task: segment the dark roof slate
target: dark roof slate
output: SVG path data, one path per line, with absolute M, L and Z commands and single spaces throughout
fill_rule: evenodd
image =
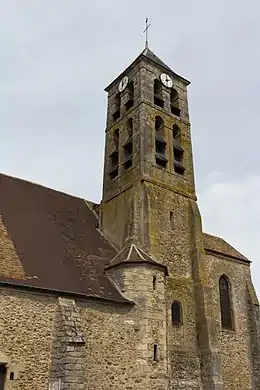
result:
M 110 262 L 107 268 L 116 266 L 120 264 L 130 264 L 145 263 L 150 264 L 156 267 L 162 268 L 166 274 L 168 274 L 166 266 L 158 262 L 140 248 L 135 245 L 136 244 L 132 244 L 130 245 L 125 247 L 120 251 L 118 253 Z
M 223 239 L 223 238 L 206 233 L 203 233 L 203 241 L 204 249 L 215 252 L 229 257 L 234 258 L 248 262 L 250 261 L 242 254 L 232 246 Z
M 82 294 L 89 296 L 126 302 L 104 273 L 104 269 L 116 254 L 115 250 L 96 228 L 97 222 L 95 215 L 90 209 L 84 199 L 75 197 L 26 181 L 0 174 L 0 215 L 2 215 L 2 221 L 15 248 L 16 252 L 25 271 L 26 279 L 22 280 L 0 276 L 0 280 L 25 285 Z
M 182 80 L 187 86 L 190 84 L 190 81 L 176 73 L 148 48 L 145 48 L 135 59 L 130 65 L 113 80 L 105 89 L 105 91 L 108 91 L 112 85 L 113 85 L 129 71 L 129 69 L 133 68 L 141 59 L 145 59 L 151 62 L 151 61 L 174 75 L 178 78 Z

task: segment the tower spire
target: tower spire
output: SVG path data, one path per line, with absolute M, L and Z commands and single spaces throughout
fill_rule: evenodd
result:
M 146 16 L 145 24 L 146 26 L 143 32 L 145 33 L 145 39 L 146 37 L 145 44 L 145 48 L 148 48 L 148 30 L 151 25 L 149 22 L 149 18 L 147 17 Z

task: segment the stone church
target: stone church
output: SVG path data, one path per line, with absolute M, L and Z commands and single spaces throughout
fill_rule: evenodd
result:
M 103 190 L 102 201 L 98 204 L 16 178 L 0 174 L 0 390 L 189 390 L 243 390 L 260 389 L 260 324 L 259 303 L 251 280 L 250 261 L 222 238 L 203 232 L 200 214 L 196 200 L 187 91 L 189 81 L 177 74 L 147 47 L 106 89 L 108 95 L 105 143 Z

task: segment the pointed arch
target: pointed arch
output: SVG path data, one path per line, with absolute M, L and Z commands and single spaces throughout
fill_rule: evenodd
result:
M 219 281 L 219 288 L 220 306 L 221 318 L 222 328 L 227 329 L 233 329 L 233 314 L 232 310 L 231 291 L 231 285 L 229 280 L 227 276 L 223 274 L 223 275 L 220 276 Z
M 176 300 L 172 302 L 171 313 L 172 325 L 174 326 L 178 326 L 182 325 L 183 321 L 182 320 L 182 307 L 180 302 Z

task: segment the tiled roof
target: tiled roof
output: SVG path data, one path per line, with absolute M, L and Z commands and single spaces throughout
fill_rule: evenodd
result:
M 162 268 L 167 275 L 167 267 L 164 265 L 156 261 L 149 255 L 132 243 L 131 245 L 123 248 L 110 262 L 108 267 L 112 267 L 121 264 L 128 264 L 145 263 L 153 265 L 153 266 Z
M 204 248 L 207 250 L 220 253 L 221 254 L 231 257 L 236 258 L 240 260 L 249 261 L 249 260 L 232 246 L 229 244 L 223 239 L 219 237 L 205 233 L 203 233 L 203 240 Z
M 117 253 L 97 229 L 97 219 L 84 200 L 39 185 L 0 174 L 0 281 L 9 282 L 14 284 L 31 286 L 82 294 L 93 297 L 124 301 L 124 299 L 105 275 L 104 269 Z M 8 275 L 8 266 L 12 267 Z

